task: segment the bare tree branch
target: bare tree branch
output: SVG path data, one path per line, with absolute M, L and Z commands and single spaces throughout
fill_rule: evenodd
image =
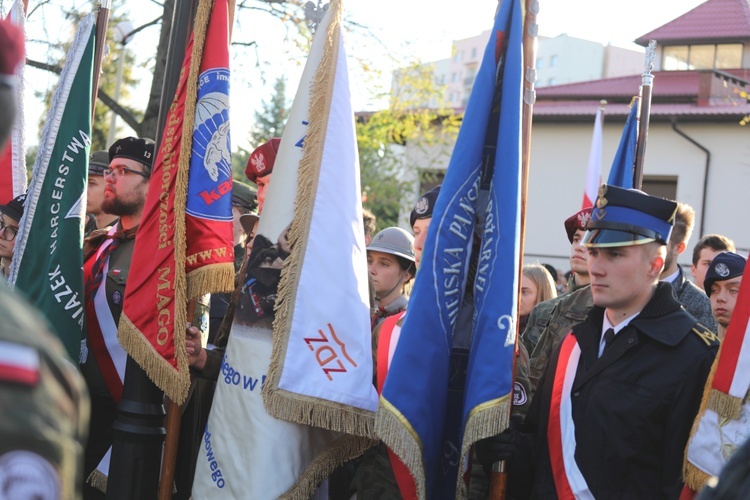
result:
M 99 87 L 97 94 L 98 99 L 107 106 L 115 113 L 122 118 L 124 122 L 132 128 L 136 133 L 140 133 L 141 124 L 131 112 L 119 104 L 110 96 Z M 38 61 L 27 59 L 26 64 L 32 67 L 51 72 L 59 75 L 63 69 L 59 66 L 49 64 Z
M 139 32 L 151 26 L 156 25 L 161 21 L 162 17 L 161 16 L 157 18 L 143 25 L 142 25 L 128 33 L 122 38 L 126 41 Z

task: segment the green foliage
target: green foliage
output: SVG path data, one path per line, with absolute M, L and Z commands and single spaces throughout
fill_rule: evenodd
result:
M 359 118 L 357 125 L 357 132 L 364 206 L 376 214 L 378 229 L 398 225 L 399 210 L 412 205 L 420 193 L 416 193 L 414 179 L 419 186 L 439 181 L 429 176 L 441 175 L 430 169 L 436 154 L 445 154 L 446 148 L 454 142 L 462 116 L 441 107 L 441 92 L 433 78 L 434 69 L 429 65 L 415 64 L 396 73 L 389 108 Z M 419 153 L 420 163 L 416 164 L 406 157 L 406 146 L 407 142 L 411 151 Z

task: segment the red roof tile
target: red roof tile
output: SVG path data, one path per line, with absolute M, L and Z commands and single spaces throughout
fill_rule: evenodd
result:
M 627 76 L 539 88 L 536 91 L 538 101 L 555 99 L 556 100 L 568 99 L 572 100 L 587 99 L 609 99 L 629 101 L 630 97 L 638 94 L 641 79 L 640 75 Z M 653 99 L 682 100 L 698 97 L 701 71 L 655 71 L 652 94 Z M 728 70 L 725 72 L 743 80 L 750 80 L 750 69 L 742 70 Z
M 750 38 L 750 7 L 749 0 L 709 0 L 702 4 L 664 25 L 636 39 L 634 42 L 645 47 L 650 39 L 656 40 L 658 44 L 693 43 L 697 42 L 741 40 Z

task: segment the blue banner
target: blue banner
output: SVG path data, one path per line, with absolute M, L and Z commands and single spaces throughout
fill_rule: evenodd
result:
M 523 73 L 521 1 L 515 0 L 502 1 L 468 104 L 456 144 L 438 197 L 401 334 L 383 390 L 376 425 L 376 434 L 401 458 L 413 474 L 420 498 L 454 498 L 461 462 L 472 442 L 503 430 L 512 397 L 512 364 L 514 355 L 518 288 L 521 150 L 521 128 Z M 488 433 L 471 428 L 477 417 L 487 421 L 486 409 L 494 413 L 489 419 L 498 421 Z
M 620 143 L 612 164 L 607 184 L 628 189 L 633 188 L 633 180 L 637 142 L 638 126 L 637 113 L 640 101 L 636 99 L 632 106 L 624 127 Z

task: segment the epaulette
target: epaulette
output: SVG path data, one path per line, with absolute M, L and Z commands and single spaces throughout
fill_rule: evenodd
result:
M 697 335 L 707 346 L 715 346 L 719 345 L 720 341 L 719 337 L 713 332 L 709 329 L 700 323 L 696 323 L 691 331 Z

